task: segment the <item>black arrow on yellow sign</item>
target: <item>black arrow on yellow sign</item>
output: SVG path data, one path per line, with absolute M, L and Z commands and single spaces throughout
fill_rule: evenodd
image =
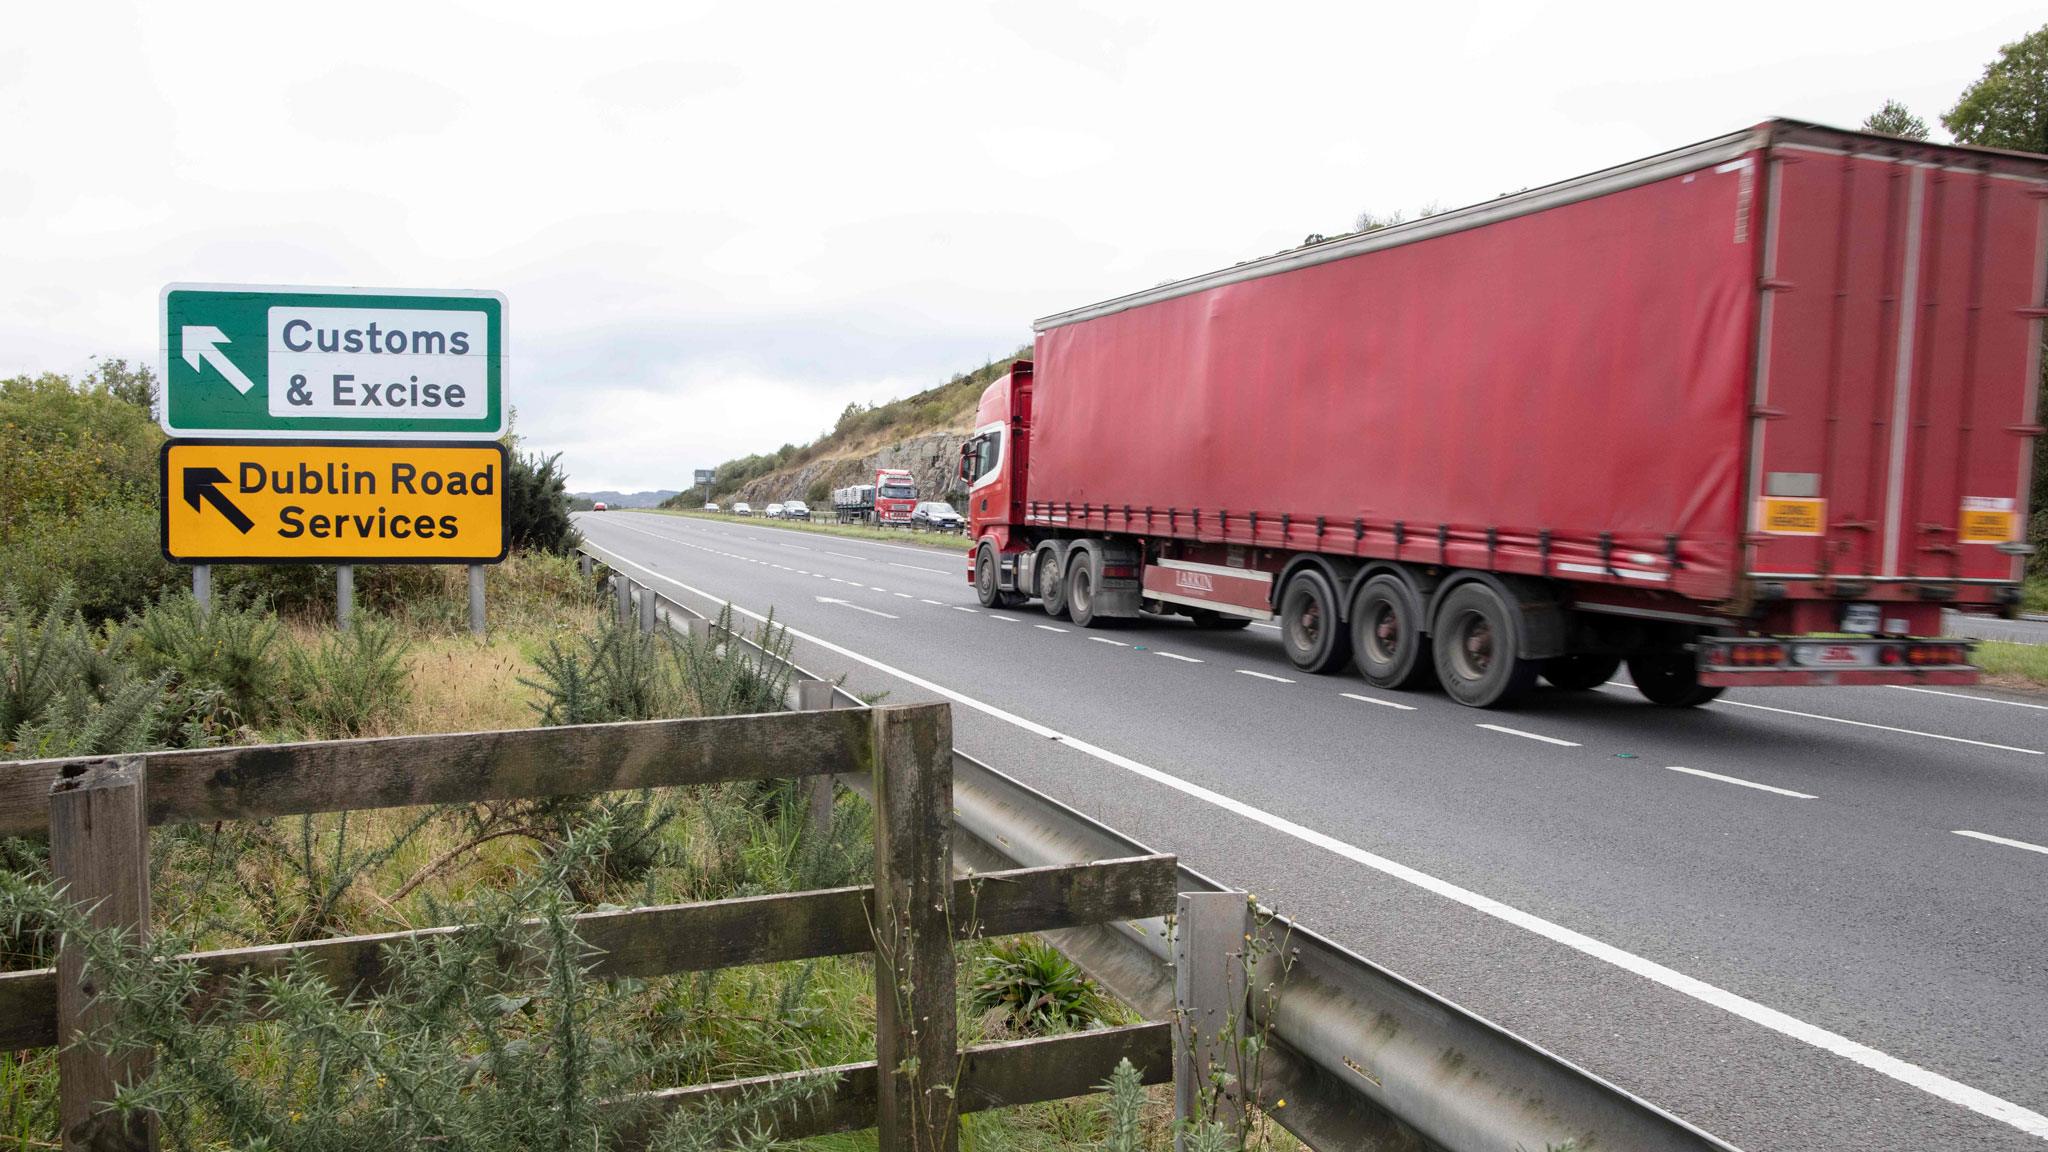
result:
M 211 504 L 243 534 L 249 533 L 254 522 L 221 492 L 217 486 L 228 482 L 228 476 L 215 467 L 185 468 L 183 475 L 183 495 L 185 500 L 195 511 L 199 511 L 202 499 Z

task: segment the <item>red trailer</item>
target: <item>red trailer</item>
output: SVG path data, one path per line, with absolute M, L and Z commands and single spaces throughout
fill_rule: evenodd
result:
M 2048 158 L 1911 141 L 1777 120 L 1675 151 L 1426 219 L 1316 244 L 1039 320 L 1034 359 L 987 389 L 960 470 L 970 485 L 969 577 L 987 606 L 1041 605 L 1089 626 L 1149 614 L 1182 614 L 1209 628 L 1277 618 L 1288 655 L 1305 671 L 1333 671 L 1354 655 L 1365 679 L 1391 689 L 1435 678 L 1467 705 L 1507 705 L 1542 677 L 1562 689 L 1600 685 L 1625 661 L 1640 691 L 1659 704 L 1697 705 L 1732 684 L 1974 683 L 1966 645 L 1940 638 L 1942 608 L 2011 612 L 2018 602 L 2048 254 Z

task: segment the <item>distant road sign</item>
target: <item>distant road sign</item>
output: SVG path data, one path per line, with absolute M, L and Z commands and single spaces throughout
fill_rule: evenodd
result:
M 499 293 L 171 284 L 161 292 L 162 426 L 174 436 L 491 439 L 504 434 L 507 411 L 503 367 L 505 300 Z
M 714 469 L 697 469 L 694 473 L 694 485 L 700 487 L 708 486 L 714 482 L 716 473 Z
M 503 559 L 507 548 L 505 508 L 506 450 L 498 443 L 457 444 L 433 442 L 196 441 L 171 440 L 162 447 L 162 541 L 165 557 L 175 563 L 490 563 Z

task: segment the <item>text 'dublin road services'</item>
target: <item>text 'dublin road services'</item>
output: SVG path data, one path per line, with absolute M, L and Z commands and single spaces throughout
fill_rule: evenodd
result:
M 173 440 L 162 451 L 163 508 L 162 537 L 165 557 L 176 563 L 489 563 L 504 558 L 506 450 L 498 443 L 249 441 L 241 442 Z

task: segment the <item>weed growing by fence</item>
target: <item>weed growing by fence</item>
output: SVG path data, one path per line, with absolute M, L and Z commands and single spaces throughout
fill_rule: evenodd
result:
M 1037 937 L 1022 937 L 989 945 L 970 986 L 970 1006 L 977 1012 L 999 1014 L 1008 1030 L 1022 1034 L 1043 1034 L 1082 1028 L 1102 1022 L 1110 1014 L 1108 1002 L 1093 982 L 1067 957 Z
M 137 750 L 148 745 L 162 707 L 165 678 L 137 674 L 116 656 L 125 641 L 125 631 L 88 628 L 68 587 L 60 590 L 41 614 L 31 613 L 10 590 L 0 600 L 0 758 L 99 755 Z

